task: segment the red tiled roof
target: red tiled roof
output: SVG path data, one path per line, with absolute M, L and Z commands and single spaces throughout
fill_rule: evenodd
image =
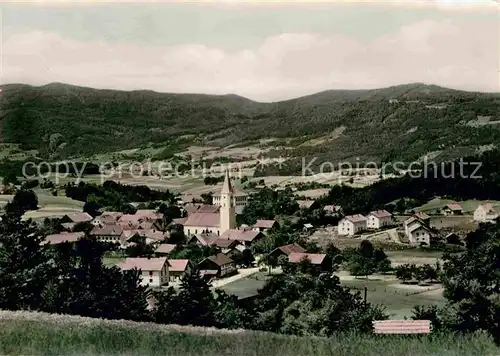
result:
M 221 266 L 232 263 L 234 261 L 223 253 L 219 253 L 218 255 L 212 256 L 207 257 L 206 259 L 200 262 L 200 264 L 204 262 L 205 260 L 209 260 L 216 264 L 216 265 Z
M 190 215 L 189 215 L 185 223 L 184 222 L 184 226 L 189 226 L 210 227 L 218 227 L 220 223 L 220 217 L 218 213 L 194 213 Z
M 252 242 L 260 233 L 259 231 L 247 230 L 233 229 L 229 229 L 224 232 L 220 237 L 222 239 L 236 240 L 239 241 Z
M 176 245 L 174 244 L 160 244 L 155 251 L 155 252 L 159 253 L 163 253 L 167 254 L 174 250 L 176 247 Z
M 490 203 L 486 203 L 488 204 L 480 205 L 480 207 L 481 207 L 488 213 L 496 213 L 495 209 L 494 209 L 492 204 Z
M 189 260 L 187 259 L 170 259 L 168 260 L 169 266 L 169 271 L 176 272 L 184 272 L 186 269 L 189 263 Z
M 153 220 L 162 219 L 162 214 L 152 209 L 138 209 L 134 215 L 140 217 Z
M 68 214 L 64 215 L 67 217 L 74 223 L 84 222 L 88 222 L 92 220 L 93 219 L 92 216 L 85 212 L 81 212 L 83 213 L 78 213 Z
M 62 223 L 61 226 L 62 226 L 66 229 L 71 230 L 75 227 L 76 223 L 72 222 L 68 223 Z
M 46 236 L 46 238 L 41 243 L 42 245 L 49 244 L 58 244 L 66 242 L 74 242 L 85 236 L 85 232 L 77 232 L 71 233 L 65 232 L 67 233 L 54 234 Z
M 119 236 L 123 233 L 123 229 L 119 226 L 117 225 L 105 225 L 101 227 L 97 226 L 92 229 L 90 233 L 90 235 L 99 236 Z
M 391 217 L 392 215 L 392 214 L 385 210 L 376 210 L 378 211 L 373 211 L 369 214 L 378 218 Z
M 460 204 L 454 203 L 452 204 L 448 204 L 445 206 L 452 210 L 462 210 L 462 208 Z
M 253 226 L 253 227 L 258 228 L 272 228 L 276 222 L 275 220 L 257 220 L 257 221 Z
M 306 251 L 306 250 L 296 243 L 292 243 L 287 245 L 281 246 L 277 248 L 287 255 L 287 256 L 293 253 L 305 253 Z
M 341 206 L 335 205 L 326 205 L 324 208 L 324 210 L 331 212 L 337 212 L 341 210 Z
M 344 218 L 354 223 L 366 221 L 366 219 L 363 215 L 359 214 L 354 215 L 348 216 L 347 216 Z
M 417 212 L 414 216 L 422 220 L 425 220 L 430 218 L 430 216 L 423 212 Z
M 238 244 L 238 241 L 236 240 L 232 240 L 221 238 L 216 238 L 211 244 L 221 248 L 229 248 L 236 244 Z
M 136 258 L 130 258 L 130 257 L 116 265 L 120 268 L 124 270 L 128 270 L 136 268 L 145 271 L 160 271 L 167 262 L 167 257 L 147 258 L 140 257 Z
M 190 240 L 196 239 L 202 244 L 200 245 L 208 246 L 212 245 L 214 241 L 218 239 L 219 237 L 218 235 L 211 233 L 204 233 L 200 234 L 197 234 L 193 236 Z
M 185 217 L 183 218 L 177 218 L 172 220 L 172 222 L 173 224 L 184 225 L 186 220 L 188 219 Z
M 289 262 L 292 263 L 296 263 L 300 262 L 305 259 L 306 259 L 310 260 L 312 264 L 316 264 L 317 265 L 322 264 L 326 256 L 326 254 L 322 254 L 302 253 L 298 253 L 294 252 L 289 255 Z

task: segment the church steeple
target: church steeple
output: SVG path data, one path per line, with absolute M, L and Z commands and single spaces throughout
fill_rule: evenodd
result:
M 220 232 L 221 234 L 230 229 L 236 228 L 236 217 L 234 199 L 234 191 L 230 181 L 229 170 L 226 170 L 225 177 L 220 196 L 221 201 L 220 208 Z

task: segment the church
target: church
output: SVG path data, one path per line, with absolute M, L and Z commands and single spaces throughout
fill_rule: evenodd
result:
M 218 212 L 195 212 L 189 215 L 183 225 L 184 233 L 187 236 L 191 236 L 195 234 L 208 233 L 214 234 L 220 236 L 229 230 L 236 229 L 236 222 L 235 191 L 231 184 L 231 182 L 228 169 L 226 171 L 223 185 L 219 195 L 220 197 L 217 205 L 219 206 Z

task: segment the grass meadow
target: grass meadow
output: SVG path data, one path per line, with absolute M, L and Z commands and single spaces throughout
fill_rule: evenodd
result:
M 240 356 L 261 355 L 271 356 L 276 355 L 353 356 L 373 355 L 396 356 L 437 355 L 441 356 L 468 355 L 498 355 L 500 351 L 493 343 L 490 337 L 484 334 L 459 335 L 449 334 L 436 334 L 428 336 L 408 336 L 340 334 L 330 338 L 310 337 L 298 337 L 248 331 L 217 330 L 208 328 L 184 327 L 120 321 L 109 321 L 79 317 L 22 312 L 4 312 L 0 313 L 0 354 L 7 355 L 168 355 L 174 356 L 195 355 L 236 355 Z

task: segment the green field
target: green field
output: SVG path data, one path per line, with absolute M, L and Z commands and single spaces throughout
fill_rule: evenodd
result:
M 172 326 L 121 321 L 109 321 L 79 317 L 22 312 L 0 312 L 0 354 L 7 355 L 168 355 L 176 356 L 193 355 L 227 355 L 250 356 L 259 355 L 272 356 L 276 355 L 319 356 L 325 355 L 340 356 L 364 355 L 409 356 L 437 355 L 441 356 L 470 355 L 497 355 L 500 351 L 486 334 L 457 335 L 451 334 L 439 334 L 413 337 L 339 334 L 330 338 L 310 337 L 297 337 L 250 331 L 232 331 L 190 327 Z
M 360 292 L 363 297 L 364 287 L 367 287 L 367 301 L 373 304 L 383 306 L 390 319 L 399 319 L 410 318 L 412 315 L 412 311 L 415 305 L 435 305 L 442 306 L 445 301 L 442 295 L 442 290 L 439 285 L 437 286 L 420 287 L 416 286 L 402 286 L 396 281 L 391 281 L 376 280 L 370 279 L 366 280 L 362 279 L 347 281 L 342 281 L 343 285 Z

